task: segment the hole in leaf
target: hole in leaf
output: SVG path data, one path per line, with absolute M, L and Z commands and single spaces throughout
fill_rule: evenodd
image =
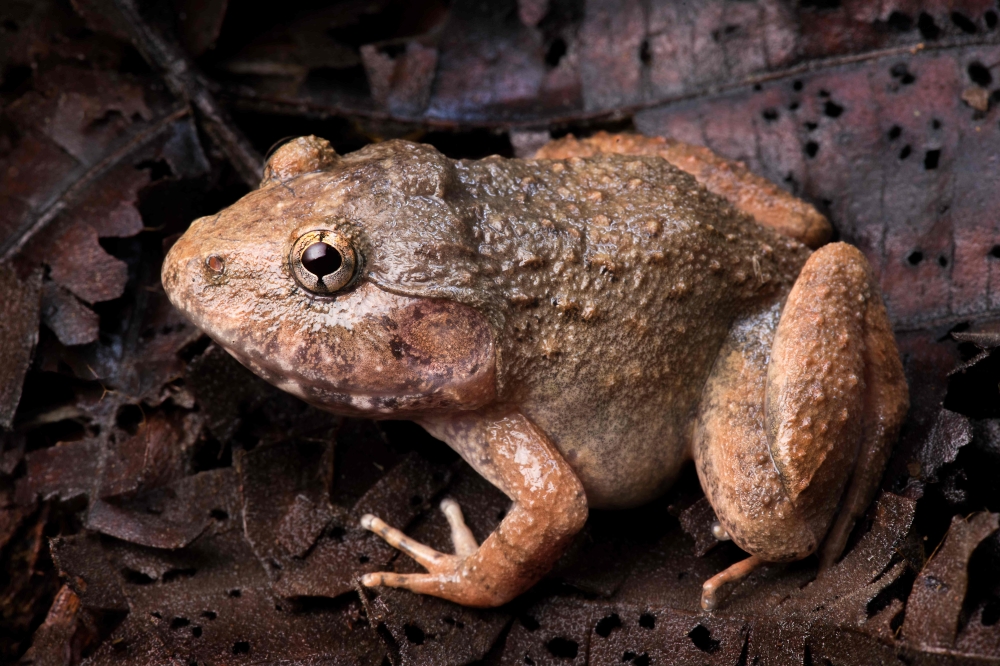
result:
M 916 78 L 913 74 L 909 72 L 908 68 L 906 63 L 898 63 L 890 69 L 890 74 L 893 78 L 897 78 L 902 85 L 909 85 L 915 82 Z
M 933 119 L 931 125 L 932 125 L 932 129 L 936 129 L 934 130 L 940 129 L 942 125 L 941 121 L 937 119 Z
M 220 521 L 224 521 L 229 518 L 229 514 L 224 510 L 216 508 L 210 511 L 210 516 L 214 519 Z
M 924 166 L 925 170 L 935 170 L 938 166 L 941 151 L 938 149 L 925 151 Z
M 144 419 L 144 414 L 139 406 L 132 404 L 127 404 L 120 407 L 116 415 L 116 423 L 118 427 L 132 435 L 137 434 L 140 425 Z
M 241 597 L 241 590 L 239 589 L 233 589 L 229 591 L 228 596 L 232 598 L 237 598 Z
M 558 658 L 569 659 L 575 659 L 579 650 L 578 642 L 561 637 L 555 637 L 546 643 L 546 647 L 550 654 Z
M 183 617 L 174 617 L 170 624 L 170 629 L 175 630 L 188 626 L 190 622 L 187 618 Z
M 1000 245 L 994 245 L 989 252 L 989 256 L 995 258 L 1000 259 Z
M 564 39 L 558 37 L 553 39 L 548 48 L 545 55 L 545 64 L 551 68 L 556 68 L 560 63 L 567 51 L 567 45 Z
M 907 145 L 901 149 L 899 155 L 899 159 L 904 160 L 908 158 L 912 151 L 911 146 Z
M 824 106 L 824 114 L 829 117 L 836 118 L 840 116 L 844 112 L 844 107 L 836 103 L 829 99 Z
M 208 610 L 201 613 L 201 617 L 205 618 L 209 620 L 215 620 L 218 616 L 216 612 Z
M 693 643 L 701 652 L 711 653 L 715 652 L 720 647 L 720 641 L 711 638 L 711 632 L 700 623 L 687 634 Z
M 238 641 L 233 644 L 232 651 L 234 655 L 244 654 L 248 654 L 250 651 L 250 643 L 247 641 Z
M 888 131 L 888 136 L 889 140 L 894 140 L 900 137 L 902 131 L 901 126 L 895 125 Z
M 404 631 L 407 641 L 415 645 L 421 645 L 424 643 L 426 636 L 424 631 L 419 627 L 417 625 L 408 623 L 404 625 Z
M 818 152 L 819 148 L 819 144 L 813 141 L 810 141 L 805 144 L 805 153 L 811 158 L 815 157 Z
M 925 12 L 922 12 L 918 18 L 917 26 L 922 38 L 931 40 L 936 39 L 940 36 L 940 29 L 932 17 Z
M 950 17 L 954 25 L 967 34 L 974 34 L 977 32 L 977 28 L 974 22 L 963 14 L 954 10 Z
M 797 91 L 801 91 L 803 89 L 803 85 L 802 81 L 797 80 L 792 83 L 793 90 Z
M 968 75 L 973 82 L 982 87 L 988 87 L 992 82 L 993 78 L 989 68 L 988 68 L 980 62 L 976 61 L 969 64 L 967 68 Z
M 989 29 L 994 29 L 997 25 L 998 21 L 998 17 L 997 13 L 992 10 L 988 10 L 984 15 L 985 23 Z
M 924 256 L 922 252 L 918 250 L 915 250 L 908 255 L 907 260 L 909 264 L 915 266 L 922 262 Z
M 615 613 L 601 619 L 597 624 L 595 628 L 596 633 L 603 638 L 607 638 L 614 629 L 621 627 L 622 624 L 619 616 Z
M 762 117 L 766 120 L 764 121 L 772 122 L 778 119 L 779 115 L 778 111 L 773 108 L 767 108 L 762 113 Z
M 643 65 L 648 66 L 652 63 L 652 55 L 648 39 L 643 41 L 640 47 L 639 57 Z
M 202 635 L 202 628 L 199 626 L 193 626 L 191 632 L 193 637 L 196 638 L 200 638 Z
M 650 613 L 643 613 L 639 618 L 639 623 L 640 627 L 651 630 L 655 628 L 656 620 L 655 616 Z
M 369 557 L 365 555 L 361 555 L 358 559 L 359 563 L 364 564 L 368 563 L 371 559 Z
M 942 267 L 947 267 L 948 263 L 948 259 L 944 256 L 942 255 L 938 257 L 938 264 Z

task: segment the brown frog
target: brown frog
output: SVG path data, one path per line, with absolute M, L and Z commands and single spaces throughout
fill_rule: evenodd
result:
M 457 451 L 475 470 L 513 499 L 512 508 L 492 534 L 479 545 L 452 500 L 441 503 L 452 530 L 455 554 L 439 553 L 367 514 L 362 524 L 425 566 L 425 574 L 368 573 L 362 584 L 400 587 L 474 606 L 498 606 L 526 590 L 546 573 L 584 524 L 589 508 L 631 508 L 664 493 L 690 458 L 717 516 L 716 537 L 730 538 L 752 556 L 705 582 L 702 607 L 715 607 L 719 585 L 739 579 L 761 563 L 801 559 L 819 550 L 822 566 L 837 560 L 855 520 L 870 502 L 908 406 L 907 389 L 890 325 L 872 272 L 860 251 L 843 243 L 826 244 L 830 225 L 813 208 L 711 151 L 661 139 L 601 134 L 586 140 L 566 139 L 548 145 L 533 159 L 450 160 L 429 146 L 389 140 L 341 157 L 319 137 L 302 137 L 281 147 L 270 159 L 260 188 L 214 216 L 197 219 L 168 253 L 161 276 L 170 301 L 235 357 L 263 378 L 319 407 L 345 415 L 413 420 Z

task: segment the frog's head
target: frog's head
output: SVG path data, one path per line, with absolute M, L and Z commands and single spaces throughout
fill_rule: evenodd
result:
M 282 146 L 269 160 L 261 187 L 216 215 L 197 219 L 166 255 L 161 278 L 170 301 L 238 360 L 272 383 L 316 405 L 340 413 L 399 418 L 434 411 L 478 408 L 496 397 L 495 324 L 484 313 L 481 283 L 471 224 L 458 213 L 462 191 L 452 162 L 430 147 L 399 141 L 377 144 L 347 156 L 339 157 L 325 140 L 305 136 Z

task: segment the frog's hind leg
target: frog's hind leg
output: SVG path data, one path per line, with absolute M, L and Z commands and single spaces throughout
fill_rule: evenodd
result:
M 857 516 L 871 500 L 906 409 L 906 386 L 884 308 L 864 257 L 855 248 L 837 242 L 811 255 L 781 309 L 780 302 L 737 325 L 724 345 L 704 392 L 692 450 L 702 484 L 723 528 L 739 546 L 764 563 L 798 560 L 816 551 L 834 522 L 834 528 L 824 550 L 824 562 L 837 557 Z
M 611 134 L 602 131 L 583 139 L 578 139 L 571 135 L 548 143 L 536 153 L 535 158 L 560 159 L 591 156 L 598 153 L 613 153 L 631 155 L 654 155 L 664 158 L 674 166 L 692 176 L 709 191 L 726 199 L 736 208 L 752 216 L 760 224 L 799 241 L 814 249 L 828 242 L 833 230 L 826 218 L 810 204 L 794 196 L 766 179 L 751 172 L 743 163 L 723 158 L 706 147 L 687 144 L 662 137 L 647 137 L 636 134 Z
M 865 311 L 864 356 L 865 407 L 860 446 L 851 478 L 844 494 L 840 510 L 820 551 L 820 568 L 824 569 L 830 566 L 840 557 L 855 523 L 873 500 L 892 449 L 909 407 L 908 389 L 898 351 L 887 314 L 880 297 L 877 286 L 872 283 L 873 294 Z

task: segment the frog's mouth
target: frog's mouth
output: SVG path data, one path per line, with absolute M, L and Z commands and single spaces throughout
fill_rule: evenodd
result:
M 180 289 L 192 281 L 168 276 L 165 266 L 164 283 L 172 302 L 193 322 L 246 367 L 274 385 L 322 409 L 346 415 L 376 418 L 410 418 L 417 414 L 478 408 L 493 400 L 496 393 L 496 369 L 492 329 L 484 316 L 469 306 L 445 300 L 414 298 L 391 294 L 368 283 L 335 298 L 317 299 L 283 290 L 258 291 L 256 304 L 228 295 L 233 284 Z M 267 295 L 285 298 L 283 303 L 261 303 Z

